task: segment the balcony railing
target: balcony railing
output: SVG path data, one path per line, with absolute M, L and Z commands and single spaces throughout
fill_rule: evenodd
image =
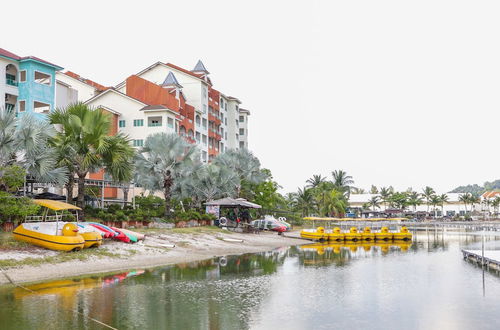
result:
M 148 127 L 159 127 L 163 125 L 160 123 L 148 123 Z
M 12 79 L 6 79 L 6 83 L 7 85 L 16 86 L 16 87 L 18 86 L 18 82 L 16 80 Z

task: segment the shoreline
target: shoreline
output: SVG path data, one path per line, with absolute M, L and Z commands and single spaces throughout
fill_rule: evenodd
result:
M 143 244 L 126 244 L 114 241 L 106 242 L 95 250 L 105 249 L 118 257 L 91 257 L 87 260 L 82 261 L 78 259 L 56 263 L 43 263 L 37 266 L 27 265 L 2 269 L 4 273 L 0 272 L 0 286 L 12 285 L 7 276 L 15 283 L 33 283 L 103 273 L 109 273 L 140 268 L 151 268 L 187 262 L 194 262 L 222 256 L 263 252 L 271 250 L 276 248 L 307 244 L 308 241 L 298 238 L 287 236 L 280 236 L 275 233 L 249 234 L 216 232 L 218 233 L 186 234 L 168 234 L 164 233 L 154 236 L 147 236 Z M 53 251 L 45 250 L 36 248 L 36 254 L 53 255 Z M 173 248 L 163 248 L 164 242 L 177 245 Z M 228 242 L 223 239 L 243 240 L 243 242 Z M 7 260 L 5 252 L 3 258 Z M 77 252 L 73 252 L 77 258 Z

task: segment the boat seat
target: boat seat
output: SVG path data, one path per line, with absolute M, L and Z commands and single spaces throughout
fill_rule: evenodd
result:
M 62 235 L 62 229 L 66 222 L 38 222 L 34 223 L 24 223 L 22 224 L 25 229 L 49 235 Z M 57 231 L 56 233 L 56 229 L 57 227 Z

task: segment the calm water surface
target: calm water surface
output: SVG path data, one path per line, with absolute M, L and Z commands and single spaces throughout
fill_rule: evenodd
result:
M 500 276 L 492 271 L 488 272 L 462 259 L 460 248 L 481 248 L 481 237 L 472 233 L 437 233 L 424 231 L 415 236 L 413 244 L 354 245 L 348 246 L 315 244 L 301 247 L 283 248 L 264 253 L 212 259 L 200 262 L 70 280 L 63 280 L 28 286 L 34 293 L 11 287 L 0 288 L 0 329 L 105 329 L 74 311 L 79 312 L 120 329 L 324 329 L 351 328 L 394 329 L 500 329 Z M 500 237 L 489 236 L 486 243 L 487 249 L 500 249 Z

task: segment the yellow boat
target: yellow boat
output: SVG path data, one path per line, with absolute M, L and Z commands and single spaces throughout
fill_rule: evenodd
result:
M 401 232 L 395 233 L 393 233 L 393 239 L 396 240 L 400 240 L 409 241 L 412 239 L 412 235 L 408 230 L 406 226 L 403 226 L 400 231 Z
M 357 241 L 362 239 L 362 234 L 358 232 L 357 228 L 355 227 L 351 227 L 349 232 L 345 233 L 344 232 L 345 240 L 348 241 Z
M 365 227 L 362 233 L 361 233 L 363 241 L 364 240 L 371 241 L 375 240 L 375 233 L 372 233 L 370 227 Z
M 345 237 L 345 234 L 341 232 L 340 228 L 336 227 L 335 227 L 331 233 L 328 233 L 328 240 L 331 241 L 344 241 Z
M 375 239 L 378 240 L 392 240 L 393 238 L 393 233 L 389 232 L 389 231 L 388 227 L 382 227 L 380 232 L 375 233 Z
M 14 239 L 49 249 L 61 251 L 71 251 L 80 250 L 86 247 L 100 245 L 102 241 L 102 237 L 97 233 L 85 233 L 88 243 L 83 236 L 78 233 L 79 229 L 77 225 L 73 223 L 68 223 L 61 221 L 65 210 L 80 210 L 80 208 L 70 204 L 58 201 L 39 199 L 32 202 L 46 208 L 42 216 L 27 216 L 24 223 L 21 224 L 13 231 Z M 49 210 L 55 211 L 55 215 L 48 215 Z
M 95 232 L 86 232 L 84 233 L 80 233 L 85 242 L 84 244 L 84 248 L 87 248 L 98 247 L 102 245 L 102 237 L 99 233 Z
M 315 229 L 317 230 L 311 229 L 305 229 L 300 232 L 300 236 L 303 238 L 315 240 L 328 240 L 328 235 L 325 231 L 324 227 L 319 227 Z

